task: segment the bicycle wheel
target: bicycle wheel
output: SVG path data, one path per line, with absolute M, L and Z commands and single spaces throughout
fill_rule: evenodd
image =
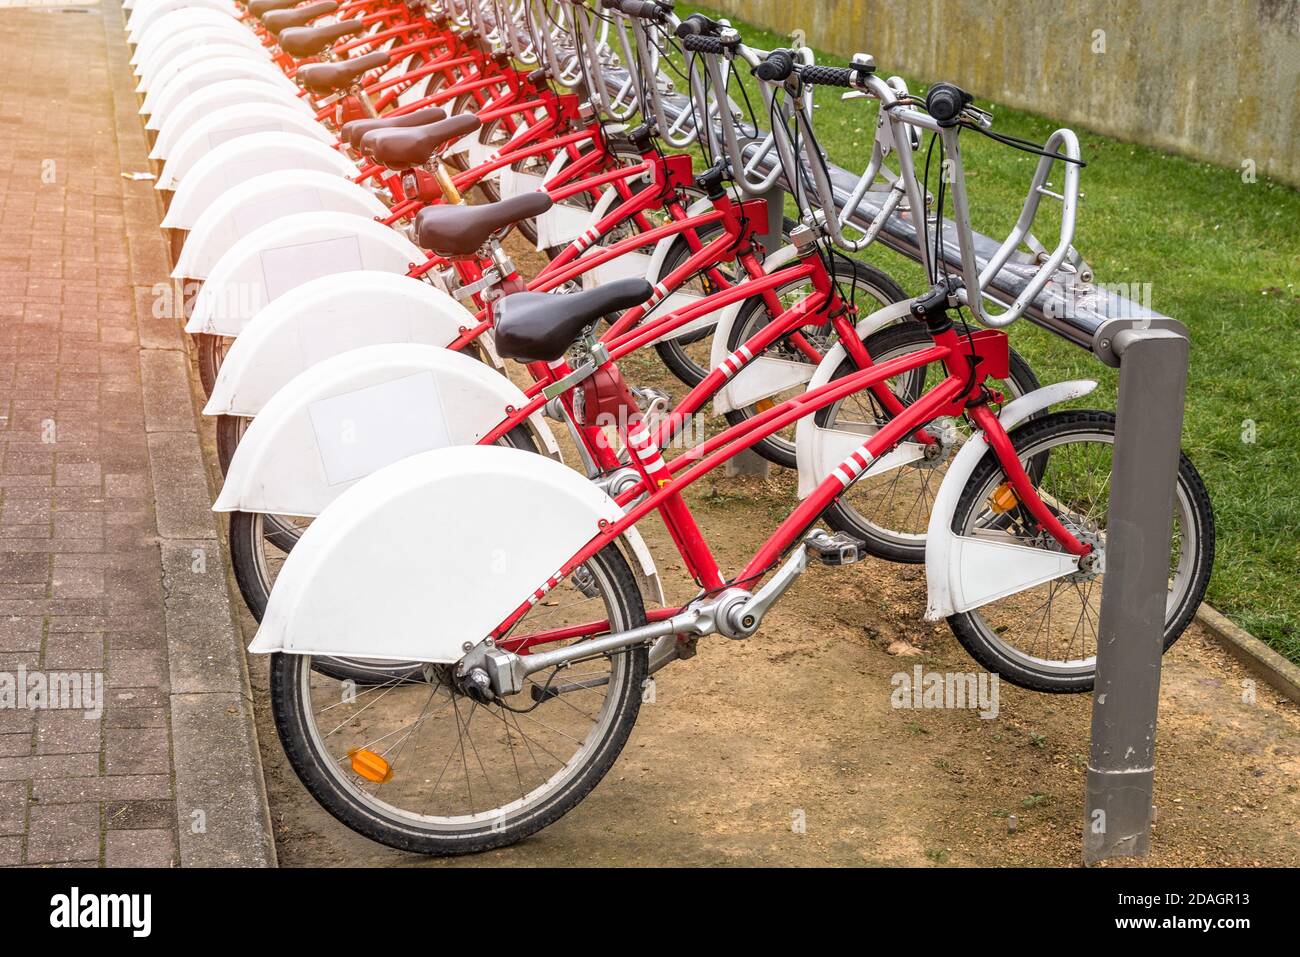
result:
M 932 447 L 937 454 L 885 472 L 866 472 L 823 513 L 828 525 L 862 540 L 871 554 L 894 562 L 921 563 L 925 558 L 925 538 L 934 499 L 953 455 L 971 432 L 965 420 L 943 420 L 930 427 L 933 435 L 944 429 L 952 441 L 944 448 Z M 870 391 L 859 392 L 816 412 L 814 422 L 820 428 L 860 434 L 864 441 L 892 417 Z M 877 331 L 863 343 L 874 362 L 881 363 L 934 346 L 933 340 L 921 324 L 910 321 Z M 886 386 L 907 404 L 947 376 L 941 363 L 936 363 L 886 382 Z M 1014 350 L 1010 352 L 1010 378 L 988 383 L 1008 401 L 1038 389 L 1039 383 L 1028 363 Z M 857 370 L 856 364 L 847 358 L 833 374 L 832 382 Z M 996 412 L 1002 403 L 993 403 Z
M 1081 692 L 1093 689 L 1099 611 L 1105 559 L 1099 569 L 1077 573 L 1011 595 L 947 618 L 958 640 L 980 664 L 1016 685 L 1044 692 Z M 1112 413 L 1091 410 L 1057 412 L 1012 430 L 1011 437 L 1021 461 L 1044 455 L 1047 464 L 1036 484 L 1041 496 L 1066 527 L 1104 552 L 1115 419 Z M 1213 564 L 1215 539 L 1212 505 L 1199 474 L 1187 456 L 1180 454 L 1169 565 L 1169 588 L 1166 604 L 1164 650 L 1172 646 L 1188 624 L 1204 596 Z M 1011 496 L 1011 507 L 1006 509 L 1005 473 L 991 451 L 984 456 L 963 491 L 952 524 L 954 533 L 996 537 L 1023 545 L 1060 551 L 1060 545 L 1040 530 Z
M 276 654 L 271 662 L 271 707 L 286 756 L 306 788 L 323 807 L 348 827 L 371 839 L 400 850 L 431 855 L 461 855 L 514 843 L 555 821 L 579 803 L 613 765 L 636 721 L 647 673 L 647 648 L 640 646 L 609 655 L 599 655 L 552 674 L 528 679 L 528 693 L 484 704 L 459 690 L 448 665 L 425 665 L 422 680 L 390 683 L 356 692 L 321 674 L 306 655 Z M 592 620 L 607 620 L 616 631 L 644 624 L 645 611 L 630 570 L 616 546 L 608 546 L 580 569 L 582 574 L 561 584 L 531 610 L 512 634 L 516 636 Z M 359 754 L 381 771 L 356 772 Z
M 194 337 L 197 353 L 197 362 L 202 386 L 207 396 L 211 396 L 221 366 L 233 340 L 232 338 L 204 333 L 196 333 Z
M 835 264 L 839 285 L 857 307 L 859 316 L 864 317 L 882 307 L 906 299 L 907 295 L 895 281 L 881 270 L 856 260 L 840 260 Z M 750 405 L 725 413 L 728 423 L 736 425 L 790 398 L 803 393 L 815 367 L 811 360 L 786 337 L 776 341 L 759 355 L 765 358 L 808 365 L 807 377 Z M 732 327 L 727 346 L 730 351 L 736 350 L 774 319 L 761 296 L 744 301 Z M 789 468 L 796 468 L 795 434 L 796 428 L 794 424 L 761 440 L 752 447 L 755 452 L 774 463 Z M 804 326 L 798 331 L 822 356 L 838 341 L 832 326 L 827 322 L 819 326 Z M 797 281 L 775 290 L 783 308 L 787 309 L 813 292 L 808 281 Z
M 711 369 L 710 357 L 715 326 L 711 325 L 678 337 L 657 342 L 654 347 L 667 368 L 687 386 L 693 387 L 703 380 Z M 684 238 L 678 237 L 669 248 L 660 271 L 660 276 L 667 276 L 687 261 L 693 253 Z M 705 273 L 698 273 L 681 287 L 681 291 L 707 296 L 720 290 Z M 720 267 L 723 276 L 732 284 L 743 281 L 745 273 L 739 263 L 731 262 Z M 712 224 L 696 230 L 703 243 L 715 240 L 723 231 L 721 224 Z M 797 225 L 791 218 L 784 218 L 782 230 L 782 244 L 788 243 L 790 231 Z
M 285 560 L 312 520 L 306 517 L 232 511 L 229 520 L 229 538 L 232 569 L 244 603 L 254 618 L 261 622 L 274 583 Z M 350 680 L 367 685 L 420 672 L 420 665 L 412 663 L 343 658 L 322 658 L 315 659 L 315 668 L 341 680 Z M 503 437 L 499 444 L 524 451 L 539 452 L 527 426 L 519 426 Z

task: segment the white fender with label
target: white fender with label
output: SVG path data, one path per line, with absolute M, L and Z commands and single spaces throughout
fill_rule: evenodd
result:
M 373 219 L 388 217 L 389 211 L 372 192 L 335 173 L 303 169 L 262 174 L 229 189 L 216 198 L 198 218 L 186 239 L 171 275 L 177 279 L 207 279 L 218 260 L 236 242 L 267 223 L 295 213 L 326 211 L 346 213 Z
M 283 385 L 257 413 L 239 442 L 213 511 L 244 511 L 315 517 L 356 481 L 408 456 L 440 447 L 476 444 L 503 420 L 507 406 L 522 407 L 527 401 L 522 391 L 505 377 L 468 356 L 427 344 L 387 343 L 345 351 L 311 365 Z
M 254 416 L 288 382 L 314 364 L 344 352 L 380 344 L 412 344 L 444 348 L 458 337 L 459 329 L 475 319 L 460 303 L 424 282 L 402 275 L 365 270 L 324 276 L 297 287 L 294 295 L 275 300 L 258 313 L 231 345 L 221 366 L 204 414 Z
M 619 520 L 622 509 L 600 489 L 563 465 L 527 452 L 491 446 L 464 446 L 436 450 L 407 458 L 361 480 L 340 496 L 307 528 L 282 567 L 259 630 L 248 650 L 255 653 L 279 652 L 451 663 L 457 660 L 539 590 L 579 550 L 599 532 L 601 523 Z
M 268 83 L 261 79 L 236 78 L 215 82 L 211 87 L 192 94 L 180 103 L 169 115 L 165 123 L 151 117 L 145 128 L 156 131 L 154 150 L 161 156 L 168 156 L 176 143 L 195 124 L 215 111 L 236 104 L 275 103 L 295 110 L 307 119 L 316 120 L 309 104 L 278 85 Z
M 964 488 L 988 448 L 982 431 L 969 438 L 951 461 L 934 500 L 926 536 L 927 620 L 936 621 L 1077 571 L 1077 560 L 1070 553 L 1029 547 L 994 533 L 971 536 L 952 532 L 953 517 Z M 1090 380 L 1074 380 L 1045 386 L 1005 404 L 998 419 L 1008 432 L 1039 410 L 1091 393 L 1098 383 Z
M 224 79 L 239 78 L 258 78 L 296 93 L 298 88 L 274 64 L 241 47 L 230 47 L 226 50 L 238 52 L 203 59 L 186 65 L 168 79 L 157 82 L 146 96 L 139 111 L 141 116 L 158 116 L 163 123 L 186 97 Z
M 231 106 L 217 110 L 197 122 L 163 156 L 156 148 L 149 158 L 165 161 L 157 180 L 158 188 L 174 190 L 198 160 L 223 143 L 260 132 L 281 132 L 298 134 L 332 148 L 337 138 L 313 119 L 289 107 L 268 103 L 253 103 Z
M 235 44 L 255 52 L 263 51 L 269 58 L 269 54 L 255 35 L 238 23 L 223 26 L 206 23 L 182 25 L 176 32 L 159 33 L 153 36 L 149 45 L 137 47 L 131 61 L 133 72 L 142 84 L 141 91 L 146 91 L 161 67 L 176 60 L 184 60 L 196 49 L 216 44 Z
M 374 220 L 353 214 L 325 211 L 292 214 L 262 226 L 236 242 L 214 265 L 208 278 L 196 296 L 186 328 L 187 332 L 237 337 L 246 323 L 270 302 L 313 279 L 332 274 L 365 269 L 404 274 L 426 255 L 404 236 Z
M 350 178 L 358 174 L 355 165 L 339 152 L 311 139 L 293 133 L 265 132 L 237 138 L 209 152 L 192 167 L 184 182 L 178 185 L 161 225 L 165 228 L 188 230 L 192 228 L 203 211 L 225 191 L 266 173 L 284 170 L 285 190 L 293 189 L 294 171 L 305 169 L 319 170 Z

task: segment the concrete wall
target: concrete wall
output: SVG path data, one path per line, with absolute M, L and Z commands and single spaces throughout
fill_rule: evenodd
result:
M 1119 137 L 1236 168 L 1252 159 L 1257 171 L 1300 186 L 1300 0 L 992 0 L 706 0 L 709 6 L 783 34 L 803 28 L 812 47 L 846 56 L 859 51 L 873 53 L 883 74 L 903 73 L 927 83 L 948 79 L 984 98 Z

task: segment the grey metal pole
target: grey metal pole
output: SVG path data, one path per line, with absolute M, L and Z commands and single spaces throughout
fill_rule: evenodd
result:
M 1190 343 L 1181 327 L 1165 319 L 1153 328 L 1150 319 L 1112 320 L 1098 330 L 1095 351 L 1105 361 L 1121 368 L 1106 541 L 1105 572 L 1100 614 L 1090 752 L 1086 787 L 1083 850 L 1085 864 L 1113 857 L 1146 855 L 1149 848 L 1159 688 L 1173 512 Z

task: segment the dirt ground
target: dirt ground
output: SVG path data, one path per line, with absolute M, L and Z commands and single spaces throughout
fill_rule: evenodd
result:
M 924 623 L 924 570 L 869 559 L 844 569 L 812 566 L 750 640 L 702 639 L 698 656 L 660 671 L 628 745 L 607 778 L 567 817 L 517 846 L 466 859 L 429 860 L 389 850 L 353 833 L 322 810 L 301 787 L 280 748 L 266 703 L 266 660 L 251 658 L 264 768 L 280 863 L 285 866 L 374 866 L 1061 865 L 1079 865 L 1091 697 L 1038 695 L 1002 683 L 998 717 L 985 721 L 973 711 L 894 709 L 891 678 L 901 671 L 978 671 L 944 624 Z M 1159 866 L 1300 866 L 1300 710 L 1248 676 L 1195 624 L 1165 658 L 1157 755 L 1156 822 L 1149 864 Z M 687 496 L 725 571 L 738 568 L 793 505 L 794 475 L 774 468 L 770 478 L 707 476 Z M 640 526 L 657 557 L 670 600 L 686 600 L 695 591 L 656 518 Z M 892 656 L 886 649 L 901 638 L 921 656 Z M 244 627 L 251 640 L 255 623 L 245 614 Z

